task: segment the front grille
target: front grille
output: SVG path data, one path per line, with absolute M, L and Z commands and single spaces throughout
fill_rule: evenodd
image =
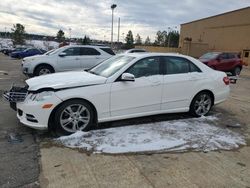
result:
M 9 102 L 23 102 L 25 99 L 28 93 L 27 87 L 20 87 L 14 86 L 9 90 L 11 91 L 5 91 L 3 94 L 3 98 Z

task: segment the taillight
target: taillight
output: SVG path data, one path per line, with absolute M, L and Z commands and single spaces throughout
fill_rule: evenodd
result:
M 227 77 L 224 77 L 223 80 L 225 84 L 225 85 L 229 85 L 230 81 L 231 80 Z

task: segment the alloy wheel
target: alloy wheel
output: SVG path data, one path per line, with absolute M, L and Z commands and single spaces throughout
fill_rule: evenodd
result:
M 39 75 L 43 75 L 50 74 L 51 73 L 49 69 L 45 68 L 44 68 L 39 71 Z
M 84 105 L 80 104 L 74 104 L 66 107 L 62 112 L 60 116 L 60 123 L 62 128 L 67 131 L 72 133 L 77 131 L 81 131 L 85 129 L 88 124 L 90 120 L 90 113 L 89 111 Z
M 207 114 L 209 111 L 212 105 L 212 101 L 210 96 L 208 94 L 202 93 L 204 94 L 199 95 L 196 100 L 194 104 L 194 108 L 195 112 L 198 116 L 202 116 Z

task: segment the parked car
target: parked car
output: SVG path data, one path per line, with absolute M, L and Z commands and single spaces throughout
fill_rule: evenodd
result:
M 210 67 L 216 70 L 227 72 L 231 72 L 231 74 L 235 76 L 240 74 L 240 73 L 242 69 L 242 65 L 243 65 L 242 61 L 239 57 L 237 53 L 218 52 L 209 52 L 200 57 L 199 60 Z
M 125 53 L 134 53 L 147 52 L 145 49 L 135 48 L 131 49 L 130 49 L 124 52 Z
M 57 49 L 52 52 L 45 55 L 26 58 L 23 59 L 22 65 L 23 73 L 29 76 L 36 76 L 58 72 L 83 69 L 88 69 L 111 57 L 115 53 L 108 47 L 101 46 L 75 45 L 71 45 L 69 46 L 65 46 Z
M 94 127 L 97 123 L 151 115 L 167 113 L 188 112 L 197 117 L 208 114 L 212 106 L 226 100 L 229 94 L 229 80 L 227 76 L 224 72 L 216 71 L 203 64 L 199 61 L 191 57 L 177 54 L 157 53 L 134 53 L 117 55 L 106 60 L 88 71 L 72 71 L 36 77 L 26 80 L 27 85 L 22 88 L 12 88 L 11 93 L 4 93 L 4 97 L 11 102 L 16 101 L 17 116 L 23 124 L 36 129 L 44 129 L 53 128 L 66 134 L 76 132 L 77 130 L 86 131 Z M 15 109 L 15 104 L 11 106 Z
M 3 54 L 4 53 L 6 55 L 8 55 L 15 49 L 11 47 L 6 47 L 8 48 L 4 48 L 1 50 Z
M 11 57 L 14 58 L 23 58 L 31 56 L 44 54 L 46 51 L 40 49 L 34 48 L 30 48 L 23 50 L 19 51 L 15 51 L 10 54 Z

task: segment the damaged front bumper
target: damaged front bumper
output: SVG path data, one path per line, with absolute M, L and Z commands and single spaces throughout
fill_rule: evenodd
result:
M 3 98 L 10 103 L 10 107 L 14 110 L 16 111 L 17 110 L 16 105 L 17 102 L 23 102 L 27 96 L 28 94 L 28 86 L 21 87 L 17 86 L 12 86 L 10 90 L 9 91 L 5 91 L 3 94 Z

